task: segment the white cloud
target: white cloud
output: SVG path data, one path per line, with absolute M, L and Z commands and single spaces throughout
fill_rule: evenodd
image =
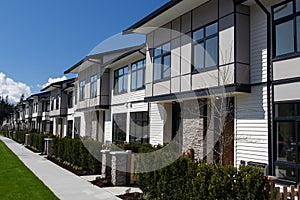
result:
M 21 95 L 24 94 L 25 98 L 29 97 L 31 95 L 31 91 L 29 86 L 24 83 L 20 82 L 17 82 L 10 78 L 5 75 L 4 73 L 0 72 L 0 95 L 4 97 L 8 96 L 10 101 L 13 103 L 15 103 L 19 102 Z
M 48 86 L 53 83 L 62 81 L 67 80 L 67 77 L 65 76 L 61 76 L 63 77 L 53 78 L 49 78 L 47 83 L 42 86 L 42 88 L 44 88 Z

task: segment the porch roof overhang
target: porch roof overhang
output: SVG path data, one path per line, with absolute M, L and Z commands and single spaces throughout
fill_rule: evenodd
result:
M 134 24 L 125 30 L 124 29 L 123 34 L 138 33 L 142 34 L 146 34 L 151 32 L 156 29 L 173 20 L 193 9 L 209 1 L 210 0 L 171 0 L 165 4 L 139 21 Z
M 66 80 L 53 83 L 52 83 L 41 90 L 42 91 L 51 91 L 58 88 L 62 88 L 64 83 L 72 83 L 74 82 L 76 78 L 71 78 L 73 79 L 68 79 Z
M 89 67 L 94 64 L 99 64 L 99 67 L 102 67 L 109 64 L 117 59 L 119 59 L 125 56 L 129 53 L 133 51 L 135 51 L 139 49 L 143 46 L 144 48 L 145 44 L 140 44 L 142 45 L 138 45 L 130 47 L 123 48 L 105 52 L 100 53 L 96 54 L 89 55 L 82 59 L 77 63 L 73 66 L 64 72 L 64 74 L 73 73 L 78 73 L 83 70 L 88 68 Z M 108 55 L 118 54 L 119 52 L 119 55 L 104 63 L 103 62 L 103 57 L 107 56 Z

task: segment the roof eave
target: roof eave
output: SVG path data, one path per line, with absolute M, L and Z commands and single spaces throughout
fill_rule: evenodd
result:
M 167 10 L 171 8 L 179 3 L 184 0 L 171 0 L 165 4 L 145 17 L 128 28 L 123 31 L 123 34 L 130 34 L 134 32 L 134 30 L 142 26 L 154 18 L 158 16 Z

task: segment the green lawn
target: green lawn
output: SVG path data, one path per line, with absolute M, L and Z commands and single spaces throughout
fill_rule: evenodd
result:
M 1 140 L 0 143 L 0 200 L 31 199 L 37 200 L 44 199 L 58 199 L 30 170 L 11 152 Z

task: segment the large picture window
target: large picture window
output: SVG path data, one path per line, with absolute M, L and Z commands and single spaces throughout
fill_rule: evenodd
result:
M 193 65 L 192 70 L 193 72 L 197 72 L 201 71 L 201 69 L 219 65 L 218 64 L 218 53 L 219 55 L 218 46 L 218 23 L 214 23 L 212 24 L 204 27 L 193 32 Z
M 91 77 L 91 89 L 90 87 L 91 91 L 90 90 L 91 93 L 91 98 L 95 98 L 97 95 L 97 75 L 95 75 Z
M 300 52 L 300 35 L 299 37 L 300 29 L 300 1 L 298 0 L 290 0 L 277 5 L 272 8 L 273 18 L 273 22 L 274 44 L 274 51 L 273 53 L 275 57 L 280 56 L 292 54 Z
M 300 173 L 294 173 L 300 169 L 300 108 L 300 103 L 296 102 L 286 102 L 281 103 L 275 103 L 274 130 L 274 146 L 273 150 L 275 154 L 274 161 L 274 166 L 275 176 L 281 179 L 299 182 L 300 178 Z
M 127 115 L 126 113 L 122 113 L 120 114 L 114 114 L 113 117 L 113 143 L 117 144 L 124 143 L 125 140 L 126 142 L 126 121 Z
M 147 143 L 149 142 L 148 125 L 148 112 L 134 112 L 130 114 L 130 138 L 129 138 L 131 143 Z
M 153 60 L 154 66 L 153 75 L 154 73 L 153 79 L 154 81 L 158 81 L 166 79 L 170 77 L 171 73 L 170 69 L 171 67 L 171 50 L 170 43 L 166 43 L 166 44 L 160 46 L 153 49 Z
M 131 64 L 131 89 L 132 91 L 142 89 L 145 87 L 145 70 L 146 66 L 145 59 L 144 59 L 137 62 Z
M 114 94 L 120 94 L 125 93 L 127 92 L 128 82 L 128 66 L 125 66 L 125 67 L 118 69 L 114 71 Z

